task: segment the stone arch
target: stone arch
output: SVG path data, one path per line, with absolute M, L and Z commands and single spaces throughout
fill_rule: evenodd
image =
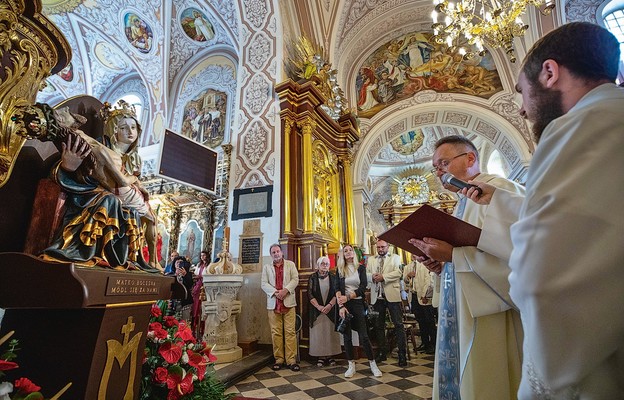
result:
M 366 133 L 362 140 L 354 159 L 353 177 L 354 185 L 365 185 L 372 164 L 384 145 L 404 132 L 417 128 L 433 126 L 452 127 L 481 137 L 490 142 L 501 154 L 509 165 L 512 172 L 510 176 L 522 175 L 528 166 L 531 155 L 530 150 L 526 142 L 520 139 L 522 136 L 515 126 L 498 114 L 482 105 L 447 101 L 428 104 L 421 104 L 394 112 L 368 126 L 363 127 Z

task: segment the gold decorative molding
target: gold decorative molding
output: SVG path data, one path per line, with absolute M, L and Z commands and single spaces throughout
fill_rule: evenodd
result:
M 28 133 L 31 127 L 21 117 L 26 109 L 33 105 L 38 91 L 46 78 L 66 66 L 72 56 L 68 43 L 61 33 L 41 12 L 41 0 L 0 0 L 0 54 L 2 61 L 0 72 L 0 186 L 4 185 L 9 178 L 18 155 L 26 139 L 30 137 Z M 45 124 L 45 120 L 41 120 L 41 115 L 36 115 L 39 125 Z

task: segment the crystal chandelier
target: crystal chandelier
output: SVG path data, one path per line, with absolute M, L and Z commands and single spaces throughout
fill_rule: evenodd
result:
M 435 9 L 432 13 L 434 35 L 432 41 L 438 44 L 446 44 L 451 50 L 455 50 L 466 59 L 474 57 L 475 53 L 457 45 L 462 37 L 467 43 L 476 47 L 478 54 L 482 56 L 486 53 L 485 46 L 496 48 L 503 48 L 512 63 L 516 61 L 513 45 L 513 38 L 522 36 L 528 27 L 520 17 L 529 5 L 533 5 L 544 15 L 549 14 L 555 6 L 554 0 L 460 0 L 456 3 L 446 0 L 434 0 Z M 444 21 L 439 23 L 438 18 L 440 13 L 444 14 Z

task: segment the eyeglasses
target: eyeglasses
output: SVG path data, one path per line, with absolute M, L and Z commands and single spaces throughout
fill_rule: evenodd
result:
M 448 160 L 442 160 L 437 164 L 439 165 L 433 165 L 433 168 L 429 171 L 433 174 L 434 174 L 438 171 L 446 171 L 451 162 L 456 159 L 462 156 L 464 156 L 468 154 L 468 152 L 464 152 Z

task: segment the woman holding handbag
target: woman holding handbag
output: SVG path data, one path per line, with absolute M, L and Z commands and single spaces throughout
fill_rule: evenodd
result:
M 348 368 L 344 375 L 348 379 L 356 373 L 352 339 L 352 327 L 358 332 L 360 343 L 363 347 L 369 361 L 371 371 L 375 377 L 381 377 L 382 373 L 377 366 L 368 333 L 366 313 L 367 306 L 364 300 L 367 284 L 366 267 L 360 264 L 352 245 L 345 245 L 337 261 L 336 297 L 339 308 L 339 316 L 336 329 L 341 331 L 343 335 L 346 357 L 348 361 Z

